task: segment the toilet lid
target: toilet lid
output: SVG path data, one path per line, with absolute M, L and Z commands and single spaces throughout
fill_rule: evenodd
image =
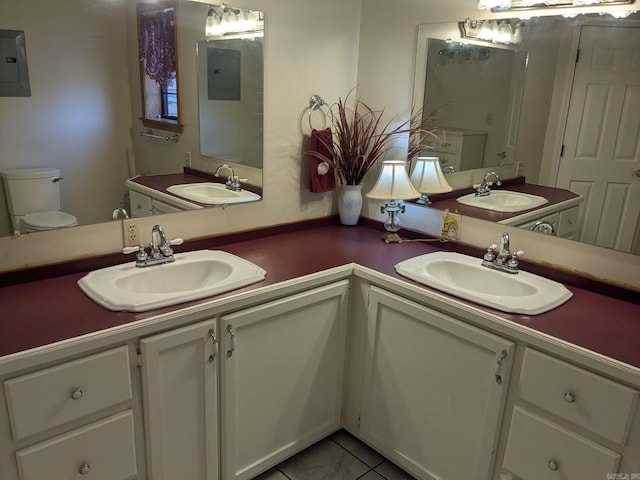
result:
M 49 211 L 45 212 L 38 212 L 25 215 L 23 221 L 25 226 L 35 230 L 60 228 L 73 226 L 77 224 L 77 220 L 75 216 L 61 211 Z

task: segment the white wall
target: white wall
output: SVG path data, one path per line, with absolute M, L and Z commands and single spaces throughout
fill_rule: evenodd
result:
M 129 77 L 125 54 L 124 4 L 120 2 L 89 2 L 85 0 L 70 0 L 54 4 L 44 0 L 0 0 L 0 29 L 24 30 L 32 97 L 0 97 L 0 170 L 31 167 L 51 166 L 60 168 L 64 179 L 61 184 L 62 209 L 75 215 L 82 224 L 108 221 L 125 192 L 123 183 L 127 176 L 127 154 L 132 148 L 129 134 L 130 116 Z M 6 206 L 4 187 L 0 185 L 0 236 L 12 234 Z M 105 210 L 95 210 L 94 205 L 103 205 Z M 62 30 L 68 35 L 60 36 Z

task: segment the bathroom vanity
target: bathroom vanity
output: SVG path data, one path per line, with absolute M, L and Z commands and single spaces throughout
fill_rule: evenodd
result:
M 457 299 L 400 277 L 392 267 L 403 260 L 439 250 L 438 246 L 413 243 L 386 245 L 378 239 L 380 231 L 362 226 L 348 228 L 328 225 L 231 243 L 210 245 L 247 259 L 268 271 L 263 282 L 207 299 L 141 313 L 109 312 L 91 301 L 75 286 L 82 273 L 2 288 L 0 298 L 6 316 L 0 324 L 0 378 L 4 393 L 0 397 L 0 477 L 9 480 L 41 479 L 44 470 L 54 478 L 81 477 L 105 479 L 250 479 L 336 430 L 343 427 L 418 478 L 545 479 L 562 472 L 566 478 L 602 479 L 610 472 L 640 473 L 640 356 L 636 343 L 640 333 L 640 306 L 569 285 L 574 297 L 562 306 L 538 316 L 507 314 Z M 30 300 L 38 291 L 38 304 Z
M 223 180 L 208 174 L 188 170 L 183 173 L 147 175 L 141 175 L 128 180 L 124 183 L 128 190 L 131 216 L 140 217 L 200 209 L 210 207 L 221 207 L 228 204 L 249 202 L 260 200 L 262 190 L 248 185 L 243 185 L 240 191 L 236 192 L 225 189 Z M 216 187 L 214 195 L 182 193 L 187 188 L 195 189 L 200 186 L 209 188 Z M 252 191 L 257 189 L 259 193 Z

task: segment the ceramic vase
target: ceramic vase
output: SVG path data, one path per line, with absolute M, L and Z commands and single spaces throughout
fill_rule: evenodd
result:
M 338 207 L 340 220 L 343 225 L 356 225 L 359 219 L 362 207 L 362 185 L 348 185 L 340 184 L 338 188 Z

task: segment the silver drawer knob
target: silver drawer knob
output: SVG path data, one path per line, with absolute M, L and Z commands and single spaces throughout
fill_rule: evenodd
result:
M 89 464 L 82 464 L 79 469 L 79 473 L 82 475 L 88 474 L 91 468 Z
M 559 468 L 558 462 L 555 460 L 553 459 L 548 462 L 548 468 L 553 471 L 557 471 Z
M 570 392 L 567 392 L 564 394 L 564 398 L 566 402 L 571 403 L 575 402 L 575 396 L 574 394 Z
M 81 388 L 77 387 L 73 389 L 70 396 L 72 400 L 77 400 L 81 398 L 83 394 Z

